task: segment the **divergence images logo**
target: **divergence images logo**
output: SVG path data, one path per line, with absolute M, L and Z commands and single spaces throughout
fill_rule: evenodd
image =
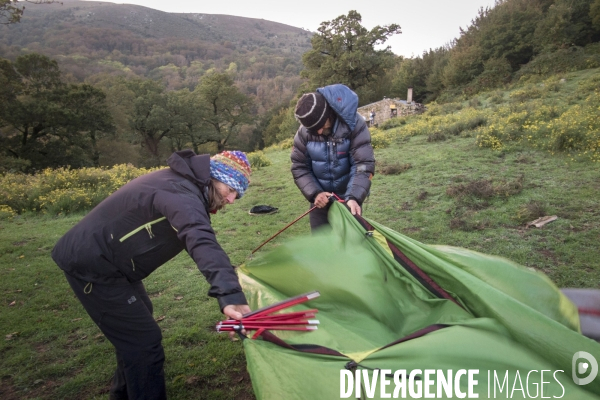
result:
M 584 351 L 580 351 L 575 353 L 572 359 L 572 377 L 575 384 L 580 385 L 586 385 L 592 382 L 596 377 L 598 373 L 598 364 L 596 359 L 592 355 Z M 584 378 L 579 378 L 578 375 L 584 375 L 589 372 L 588 376 Z M 581 360 L 585 358 L 585 361 Z

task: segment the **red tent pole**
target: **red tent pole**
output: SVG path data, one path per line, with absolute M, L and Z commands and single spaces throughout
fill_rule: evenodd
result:
M 317 206 L 313 206 L 313 207 L 290 223 L 267 240 L 255 249 L 253 250 L 251 254 L 253 254 L 266 244 L 292 225 L 312 211 L 316 208 L 317 208 Z

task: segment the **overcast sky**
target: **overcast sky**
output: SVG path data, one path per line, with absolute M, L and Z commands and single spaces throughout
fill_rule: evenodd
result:
M 480 7 L 492 7 L 495 0 L 383 0 L 379 1 L 357 0 L 346 0 L 342 1 L 322 0 L 279 1 L 269 0 L 131 0 L 111 2 L 134 4 L 168 12 L 186 13 L 223 14 L 254 18 L 260 18 L 310 30 L 315 32 L 322 22 L 331 20 L 351 10 L 356 10 L 362 15 L 362 25 L 369 29 L 377 25 L 388 25 L 394 23 L 401 25 L 402 34 L 395 35 L 385 43 L 390 45 L 394 53 L 408 57 L 421 55 L 423 51 L 442 46 L 459 36 L 459 27 L 466 28 L 476 16 Z

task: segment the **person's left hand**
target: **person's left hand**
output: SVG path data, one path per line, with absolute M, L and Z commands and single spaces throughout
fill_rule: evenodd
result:
M 241 320 L 244 314 L 251 312 L 250 306 L 246 305 L 228 305 L 223 309 L 222 313 L 232 319 Z M 236 332 L 229 332 L 229 337 L 233 340 Z M 245 335 L 247 331 L 243 330 L 240 332 Z
M 357 202 L 356 200 L 351 199 L 346 202 L 347 206 L 349 207 L 352 214 L 353 215 L 361 215 L 361 208 Z

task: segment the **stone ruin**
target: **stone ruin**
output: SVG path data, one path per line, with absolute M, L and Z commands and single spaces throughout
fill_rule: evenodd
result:
M 397 98 L 393 99 L 384 97 L 382 100 L 359 107 L 358 112 L 367 122 L 369 126 L 375 126 L 391 118 L 402 117 L 410 115 L 421 114 L 427 109 L 423 104 L 414 102 L 412 100 L 412 88 L 409 88 L 407 96 L 407 100 L 401 100 Z M 371 111 L 375 111 L 375 116 L 372 124 L 370 120 L 370 115 Z

